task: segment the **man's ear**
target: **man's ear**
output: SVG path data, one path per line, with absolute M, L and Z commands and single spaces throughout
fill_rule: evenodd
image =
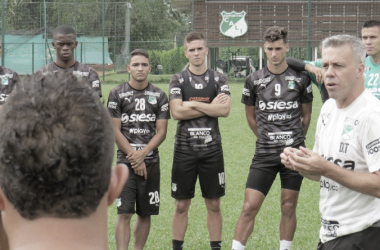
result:
M 111 173 L 111 179 L 108 191 L 108 206 L 112 205 L 113 201 L 118 197 L 122 190 L 127 180 L 129 175 L 129 171 L 128 167 L 124 164 L 118 164 L 117 166 L 112 168 Z

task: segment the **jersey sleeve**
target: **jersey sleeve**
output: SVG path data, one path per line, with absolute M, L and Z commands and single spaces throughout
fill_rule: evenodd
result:
M 218 94 L 223 93 L 224 93 L 230 96 L 230 91 L 227 78 L 224 74 L 220 74 L 219 76 L 218 83 Z
M 305 71 L 305 67 L 306 63 L 304 61 L 297 59 L 296 59 L 292 57 L 287 57 L 286 60 L 287 63 L 290 68 L 296 71 Z
M 89 73 L 88 80 L 90 83 L 95 92 L 100 96 L 98 97 L 102 97 L 101 87 L 101 83 L 97 72 L 92 68 L 91 68 Z
M 361 138 L 362 142 L 361 144 L 363 152 L 368 168 L 370 172 L 374 172 L 380 170 L 380 132 L 379 128 L 380 120 L 380 107 L 378 104 L 378 111 L 373 113 L 366 118 L 363 122 L 362 126 L 360 129 L 361 134 L 359 138 Z
M 172 76 L 170 80 L 169 91 L 169 101 L 176 99 L 180 99 L 183 100 L 182 90 L 181 88 L 181 84 L 183 81 L 183 78 L 179 78 L 179 74 L 176 74 Z M 182 82 L 180 82 L 181 80 Z
M 121 104 L 120 100 L 121 100 L 118 95 L 116 89 L 113 89 L 109 94 L 107 106 L 108 109 L 111 117 L 114 118 L 121 118 Z
M 301 72 L 302 74 L 302 82 L 303 90 L 301 99 L 301 103 L 309 103 L 313 101 L 313 91 L 311 81 L 309 75 L 303 72 Z
M 162 119 L 170 119 L 170 115 L 168 99 L 166 93 L 162 92 L 162 94 L 160 98 L 159 103 L 157 115 L 157 120 Z
M 256 95 L 254 91 L 252 91 L 251 85 L 252 87 L 251 80 L 251 75 L 249 75 L 246 79 L 243 89 L 241 103 L 251 106 L 255 106 L 256 99 Z

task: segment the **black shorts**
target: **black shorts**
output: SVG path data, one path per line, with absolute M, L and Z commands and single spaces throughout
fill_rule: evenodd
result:
M 276 177 L 278 172 L 280 173 L 281 183 L 281 188 L 299 191 L 303 180 L 303 176 L 296 171 L 286 168 L 281 162 L 280 153 L 273 153 L 271 154 L 259 155 L 255 155 L 252 162 L 246 185 L 246 188 L 254 189 L 261 192 L 266 196 L 268 193 Z
M 343 236 L 337 238 L 322 244 L 320 241 L 317 247 L 317 250 L 376 250 L 380 249 L 380 227 L 369 227 L 363 231 Z
M 205 149 L 197 151 L 189 149 L 181 149 L 175 148 L 173 157 L 172 178 L 172 190 L 171 194 L 174 199 L 190 199 L 194 197 L 196 181 L 199 174 L 199 181 L 203 198 L 208 198 L 208 199 L 221 197 L 225 195 L 225 179 L 224 166 L 223 151 L 221 146 L 210 149 Z
M 147 172 L 147 179 L 141 176 L 135 174 L 130 164 L 127 164 L 129 171 L 129 177 L 117 201 L 117 214 L 131 214 L 135 213 L 141 216 L 155 215 L 159 215 L 160 193 L 160 171 L 159 162 L 151 162 L 146 164 Z M 134 209 L 136 204 L 136 210 Z

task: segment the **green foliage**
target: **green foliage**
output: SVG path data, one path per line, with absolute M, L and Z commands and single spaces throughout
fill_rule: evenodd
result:
M 187 64 L 188 60 L 185 56 L 183 52 L 184 51 L 184 47 L 179 47 L 167 51 L 162 53 L 161 59 L 161 63 L 163 66 L 163 70 L 164 74 L 173 74 L 182 70 L 183 67 Z

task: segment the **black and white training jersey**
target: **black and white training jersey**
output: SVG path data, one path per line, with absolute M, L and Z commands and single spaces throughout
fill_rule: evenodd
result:
M 244 87 L 241 102 L 246 105 L 255 106 L 255 111 L 257 126 L 256 154 L 281 152 L 286 146 L 297 145 L 301 144 L 305 138 L 303 134 L 303 126 L 301 121 L 302 111 L 302 104 L 312 102 L 313 98 L 312 91 L 312 86 L 308 74 L 304 72 L 298 72 L 289 68 L 281 74 L 273 74 L 266 67 L 258 71 L 254 72 L 247 77 Z
M 4 67 L 0 66 L 0 78 L 1 82 L 0 87 L 0 105 L 3 105 L 5 102 L 7 98 L 13 89 L 19 81 L 19 76 L 16 72 Z
M 223 93 L 230 95 L 227 78 L 222 74 L 209 69 L 202 75 L 196 75 L 187 70 L 174 74 L 170 81 L 170 92 L 169 97 L 170 101 L 176 99 L 180 99 L 183 101 L 197 101 L 207 103 L 211 103 L 218 94 Z M 221 138 L 218 123 L 218 117 L 211 117 L 206 115 L 195 119 L 185 120 L 180 120 L 178 121 L 175 146 L 186 147 L 190 147 L 194 149 L 220 145 L 221 143 Z
M 143 90 L 137 90 L 132 88 L 128 82 L 113 88 L 109 95 L 107 107 L 112 118 L 121 118 L 121 132 L 126 138 L 134 150 L 140 150 L 145 147 L 156 133 L 156 120 L 163 119 L 170 119 L 169 105 L 167 95 L 160 89 L 149 83 L 147 87 Z M 157 148 L 146 156 L 145 160 L 153 162 L 159 161 L 158 150 Z M 124 152 L 118 149 L 118 162 L 129 163 Z
M 48 64 L 42 67 L 35 72 L 41 72 L 42 74 L 46 74 L 49 72 L 67 71 L 72 72 L 75 76 L 88 82 L 90 85 L 99 96 L 100 97 L 102 97 L 101 87 L 101 83 L 98 74 L 93 68 L 89 66 L 76 61 L 76 62 L 72 67 L 65 69 L 60 67 L 54 62 Z

